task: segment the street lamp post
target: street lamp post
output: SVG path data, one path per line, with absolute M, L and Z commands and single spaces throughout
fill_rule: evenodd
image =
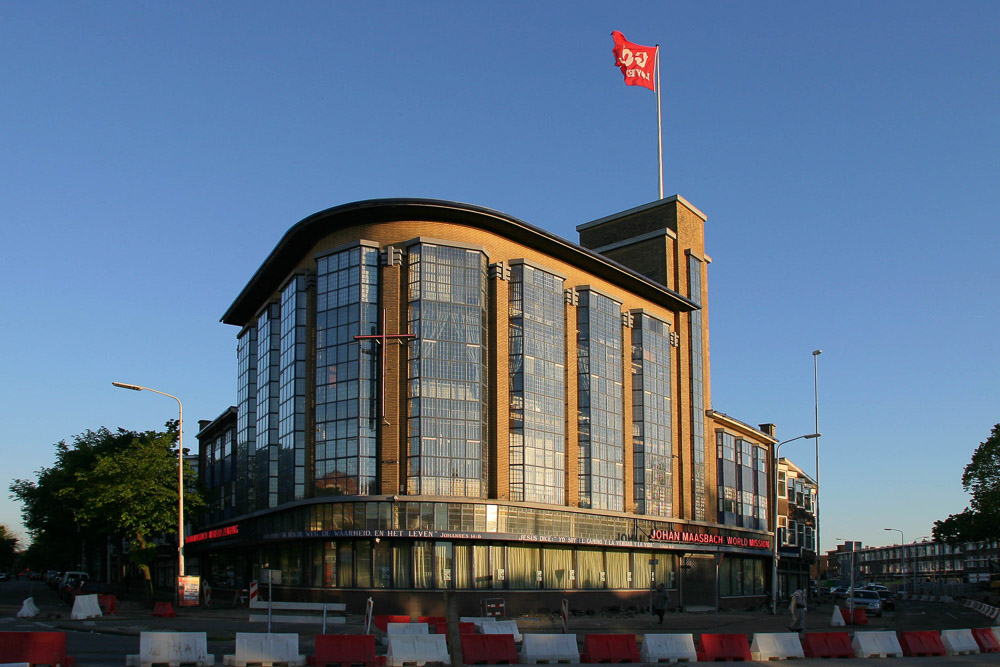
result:
M 816 572 L 817 590 L 822 573 L 821 560 L 820 556 L 821 552 L 820 513 L 820 436 L 815 437 L 815 487 L 816 495 L 814 505 L 815 537 Z M 818 369 L 818 357 L 823 351 L 818 349 L 812 352 L 814 363 L 814 433 L 819 434 Z
M 903 573 L 903 593 L 906 594 L 906 575 L 905 571 L 906 567 L 905 550 L 905 539 L 902 530 L 894 528 L 884 528 L 885 531 L 892 531 L 899 532 L 900 536 L 901 562 Z
M 173 395 L 147 387 L 117 382 L 111 382 L 115 387 L 137 391 L 149 391 L 172 398 L 177 401 L 179 409 L 178 438 L 178 553 L 178 577 L 185 577 L 184 552 L 184 519 L 183 515 L 184 503 L 183 491 L 184 487 L 183 468 L 183 408 L 180 399 Z
M 778 513 L 777 492 L 779 451 L 782 445 L 801 439 L 814 439 L 819 437 L 820 433 L 811 433 L 780 442 L 774 446 L 774 453 L 772 463 L 772 492 L 771 496 L 772 504 L 772 527 L 774 538 L 772 542 L 772 577 L 771 581 L 772 615 L 777 615 L 777 589 L 778 551 Z

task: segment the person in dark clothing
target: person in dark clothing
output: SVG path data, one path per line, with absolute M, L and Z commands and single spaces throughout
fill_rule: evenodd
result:
M 664 584 L 660 583 L 655 591 L 653 603 L 653 610 L 659 618 L 659 623 L 662 624 L 665 611 L 668 607 L 670 602 L 670 597 L 669 592 L 665 589 Z

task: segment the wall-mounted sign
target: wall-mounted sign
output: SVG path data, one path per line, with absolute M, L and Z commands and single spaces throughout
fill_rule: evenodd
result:
M 239 533 L 239 524 L 234 525 L 190 535 L 185 538 L 185 543 L 190 543 L 236 535 Z
M 716 535 L 705 533 L 696 533 L 685 531 L 667 531 L 656 529 L 650 532 L 650 540 L 664 542 L 704 544 L 748 548 L 771 549 L 771 540 L 730 536 Z

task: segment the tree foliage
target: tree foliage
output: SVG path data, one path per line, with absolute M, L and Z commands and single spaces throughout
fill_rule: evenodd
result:
M 70 446 L 64 441 L 56 444 L 56 460 L 53 466 L 39 471 L 35 480 L 16 479 L 10 486 L 11 494 L 23 502 L 23 519 L 36 544 L 47 553 L 36 556 L 50 560 L 48 566 L 75 566 L 83 544 L 102 545 L 106 538 L 129 541 L 131 560 L 141 567 L 146 565 L 155 549 L 150 540 L 159 533 L 176 533 L 178 501 L 177 474 L 177 420 L 166 423 L 167 430 L 138 432 L 121 429 L 113 432 L 104 427 L 75 436 Z M 203 504 L 197 493 L 185 493 L 185 511 L 196 511 Z M 185 470 L 186 479 L 193 474 Z
M 13 567 L 15 559 L 17 555 L 18 543 L 18 537 L 6 526 L 0 523 L 0 571 L 8 571 Z
M 995 424 L 988 439 L 981 443 L 974 452 L 970 463 L 966 465 L 962 478 L 963 489 L 971 495 L 969 506 L 959 514 L 950 515 L 947 519 L 935 522 L 933 532 L 935 540 L 951 543 L 1000 539 L 1000 424 Z

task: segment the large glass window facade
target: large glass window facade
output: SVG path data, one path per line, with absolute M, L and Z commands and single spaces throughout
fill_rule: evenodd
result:
M 241 332 L 237 339 L 237 391 L 236 474 L 237 512 L 241 514 L 254 511 L 254 470 L 253 453 L 256 447 L 256 415 L 257 345 L 256 328 L 252 326 Z
M 487 490 L 488 459 L 487 426 L 487 259 L 481 251 L 420 242 L 410 247 L 408 253 L 409 288 L 408 292 L 409 330 L 417 338 L 409 344 L 408 402 L 409 448 L 407 459 L 407 494 L 485 497 Z
M 282 291 L 281 309 L 279 368 L 279 412 L 278 435 L 279 448 L 278 465 L 278 504 L 305 498 L 305 416 L 306 362 L 306 282 L 304 276 L 300 275 L 293 278 Z
M 706 502 L 708 487 L 705 448 L 705 431 L 704 362 L 703 337 L 703 320 L 701 310 L 696 308 L 689 313 L 690 325 L 689 337 L 690 343 L 691 411 L 691 445 L 692 449 L 694 505 L 694 520 L 707 520 Z M 692 255 L 688 255 L 688 297 L 697 304 L 701 305 L 702 289 L 701 271 L 703 262 Z
M 568 589 L 583 590 L 648 590 L 655 582 L 677 587 L 679 549 L 545 542 L 546 538 L 592 538 L 607 542 L 625 535 L 649 534 L 654 528 L 669 529 L 675 524 L 651 518 L 631 518 L 511 505 L 492 505 L 467 502 L 395 502 L 367 501 L 301 505 L 240 523 L 240 533 L 250 540 L 260 540 L 265 546 L 247 552 L 251 562 L 287 565 L 300 585 L 351 588 L 485 589 L 502 590 Z M 762 594 L 769 551 L 755 557 L 728 553 L 723 561 L 722 595 Z M 352 531 L 399 530 L 479 533 L 474 540 L 429 533 L 401 538 L 348 535 L 289 541 L 282 536 L 305 525 L 308 531 Z M 500 541 L 483 534 L 491 532 L 538 535 L 540 543 Z
M 316 423 L 314 485 L 316 495 L 364 495 L 376 493 L 376 448 L 378 400 L 378 344 L 375 340 L 356 341 L 354 336 L 376 334 L 378 325 L 378 249 L 369 247 L 357 247 L 317 259 L 316 352 Z
M 624 440 L 622 407 L 623 375 L 623 340 L 620 302 L 591 290 L 581 290 L 577 313 L 579 430 L 579 467 L 580 507 L 624 511 Z
M 761 595 L 767 593 L 765 570 L 766 561 L 759 559 L 755 559 L 726 556 L 722 561 L 720 569 L 720 596 L 738 596 Z
M 511 500 L 557 504 L 565 503 L 565 321 L 563 301 L 563 278 L 522 263 L 512 266 L 509 287 L 509 327 L 510 475 L 509 487 Z
M 199 464 L 204 468 L 199 472 L 204 489 L 204 497 L 206 501 L 205 518 L 207 522 L 221 521 L 234 516 L 236 459 L 233 444 L 236 429 L 230 428 L 212 438 L 201 443 L 202 459 Z
M 280 337 L 279 304 L 271 304 L 259 316 L 257 322 L 257 354 L 256 444 L 254 458 L 255 508 L 260 509 L 278 507 L 278 463 L 279 367 Z
M 672 515 L 672 448 L 670 363 L 671 351 L 669 326 L 661 321 L 641 313 L 636 317 L 632 338 L 633 451 L 634 489 L 637 513 L 668 517 Z
M 718 523 L 767 531 L 768 523 L 766 517 L 768 485 L 766 473 L 767 449 L 719 429 L 716 434 L 718 493 Z

